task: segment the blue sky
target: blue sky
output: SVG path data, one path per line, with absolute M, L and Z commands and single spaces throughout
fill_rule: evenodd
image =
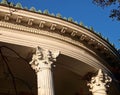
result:
M 20 2 L 24 8 L 25 6 L 29 8 L 33 6 L 38 10 L 45 11 L 43 10 L 48 9 L 50 13 L 54 13 L 55 14 L 59 13 L 63 16 L 61 17 L 71 17 L 76 21 L 79 23 L 79 22 L 83 22 L 85 26 L 92 26 L 96 32 L 101 32 L 104 37 L 108 37 L 111 43 L 114 43 L 116 48 L 120 48 L 120 42 L 117 40 L 120 39 L 120 20 L 119 22 L 114 20 L 113 22 L 113 20 L 109 18 L 110 10 L 114 6 L 106 8 L 97 7 L 97 6 L 92 3 L 92 0 L 7 0 L 14 3 L 15 5 L 18 2 Z

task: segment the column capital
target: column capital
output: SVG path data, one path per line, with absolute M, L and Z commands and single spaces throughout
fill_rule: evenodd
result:
M 90 89 L 89 89 L 93 94 L 94 95 L 107 95 L 107 88 L 109 87 L 110 83 L 112 80 L 109 76 L 100 69 L 99 68 L 98 74 L 96 76 L 92 77 L 90 83 L 89 81 L 88 86 L 90 86 Z
M 37 72 L 39 72 L 39 70 L 47 69 L 51 69 L 51 64 L 56 61 L 57 56 L 59 55 L 59 51 L 52 51 L 47 49 L 43 49 L 38 46 L 36 49 L 36 51 L 34 55 L 33 53 L 32 61 L 29 63 L 33 69 Z

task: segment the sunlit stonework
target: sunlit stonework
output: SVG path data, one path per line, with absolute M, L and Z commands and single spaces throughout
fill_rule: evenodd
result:
M 56 61 L 56 57 L 59 55 L 59 51 L 55 51 L 55 52 L 45 49 L 45 50 L 39 47 L 36 48 L 36 52 L 37 53 L 33 54 L 32 61 L 29 63 L 36 72 L 36 73 L 43 69 L 51 69 L 51 67 L 52 63 Z
M 97 76 L 91 78 L 91 80 L 88 84 L 89 87 L 90 85 L 90 90 L 93 94 L 94 95 L 107 95 L 107 91 L 109 86 L 111 85 L 109 84 L 112 80 L 106 73 L 105 75 L 101 69 L 99 69 Z
M 36 52 L 37 53 L 33 54 L 32 61 L 29 63 L 35 71 L 37 75 L 38 95 L 54 95 L 54 92 L 53 81 L 51 67 L 52 63 L 56 61 L 56 57 L 58 57 L 59 53 L 59 51 L 54 52 L 46 49 L 46 50 L 43 49 L 39 47 L 36 48 Z
M 109 43 L 99 35 L 92 30 L 88 29 L 82 25 L 78 25 L 74 22 L 70 22 L 69 20 L 66 20 L 61 17 L 56 17 L 50 14 L 39 13 L 36 11 L 31 11 L 26 9 L 22 9 L 18 7 L 10 6 L 7 4 L 0 4 L 0 95 L 92 95 L 120 95 L 120 90 L 119 92 L 120 86 L 119 82 L 120 80 L 116 77 L 119 77 L 120 73 L 119 67 L 120 61 L 120 55 L 116 49 Z M 96 71 L 99 71 L 95 77 Z

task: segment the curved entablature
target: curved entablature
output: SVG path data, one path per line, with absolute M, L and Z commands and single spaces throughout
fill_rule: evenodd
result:
M 101 55 L 111 63 L 111 65 L 115 64 L 119 64 L 120 62 L 120 56 L 115 48 L 102 38 L 93 32 L 81 26 L 79 26 L 75 24 L 68 22 L 64 20 L 47 15 L 40 14 L 28 11 L 22 9 L 5 6 L 1 5 L 0 8 L 0 27 L 4 27 L 16 30 L 19 30 L 25 32 L 31 33 L 40 34 L 53 37 L 54 38 L 55 38 L 66 41 L 79 47 L 80 47 L 80 43 L 84 44 L 85 46 L 90 48 L 94 51 L 100 54 Z M 47 33 L 43 33 L 38 30 L 46 30 L 49 32 Z M 56 35 L 62 35 L 67 38 L 65 39 L 65 38 L 61 38 Z M 25 26 L 26 26 L 26 28 L 22 27 Z M 70 39 L 69 41 L 67 40 L 66 39 Z M 17 26 L 17 27 L 15 26 L 16 24 Z M 11 22 L 11 26 L 10 24 Z

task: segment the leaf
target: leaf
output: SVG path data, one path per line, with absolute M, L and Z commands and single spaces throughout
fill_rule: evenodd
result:
M 32 8 L 31 6 L 30 11 L 36 12 L 36 10 L 33 6 Z
M 18 8 L 22 8 L 22 7 L 21 3 L 17 3 L 15 7 Z

